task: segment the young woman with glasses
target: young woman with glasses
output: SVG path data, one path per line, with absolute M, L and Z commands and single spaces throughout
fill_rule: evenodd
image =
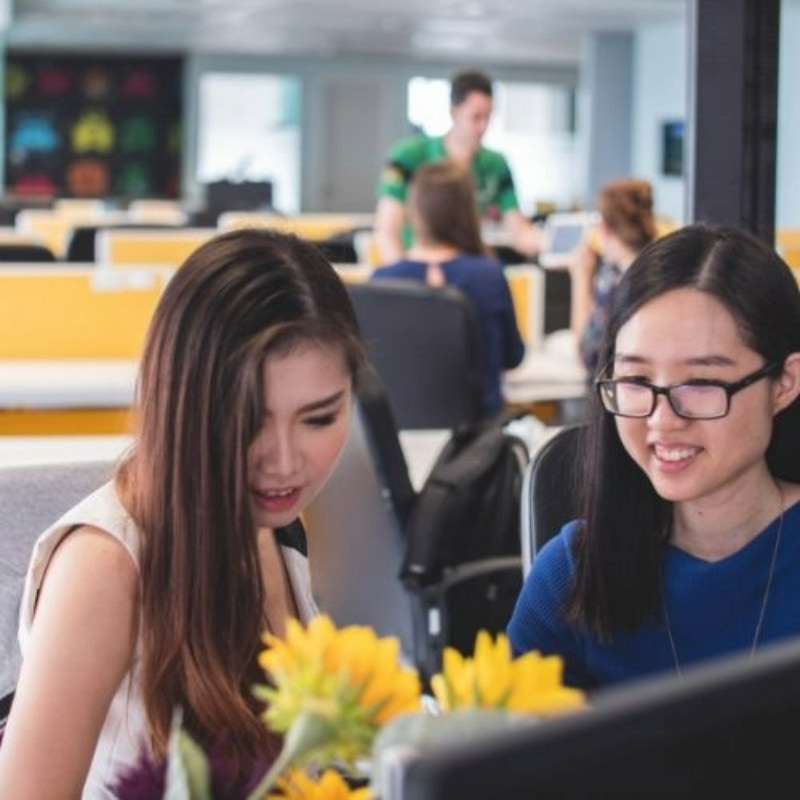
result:
M 507 629 L 515 652 L 534 650 L 563 657 L 566 682 L 588 690 L 661 672 L 681 673 L 691 665 L 724 654 L 756 651 L 767 643 L 800 633 L 800 400 L 800 292 L 791 271 L 773 250 L 748 232 L 702 225 L 688 225 L 644 248 L 619 284 L 600 351 L 602 367 L 574 475 L 582 512 L 538 552 Z

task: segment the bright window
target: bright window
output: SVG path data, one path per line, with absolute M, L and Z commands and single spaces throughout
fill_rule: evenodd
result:
M 208 72 L 202 76 L 200 83 L 198 156 L 197 179 L 202 184 L 221 180 L 242 181 L 271 181 L 273 185 L 273 206 L 283 213 L 297 213 L 300 209 L 300 156 L 301 136 L 299 116 L 300 100 L 300 81 L 296 77 L 262 74 Z

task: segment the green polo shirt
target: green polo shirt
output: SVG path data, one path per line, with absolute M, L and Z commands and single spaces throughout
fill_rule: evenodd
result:
M 397 142 L 391 149 L 385 166 L 381 174 L 377 190 L 377 197 L 391 196 L 404 204 L 407 199 L 409 183 L 415 171 L 425 163 L 447 158 L 443 137 L 414 136 Z M 479 213 L 483 216 L 498 218 L 505 212 L 519 207 L 510 169 L 504 156 L 498 152 L 481 146 L 472 161 L 472 172 L 475 185 Z M 410 241 L 410 233 L 407 225 L 403 239 L 407 247 Z

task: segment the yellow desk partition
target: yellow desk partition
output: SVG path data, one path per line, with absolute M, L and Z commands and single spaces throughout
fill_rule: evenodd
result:
M 95 240 L 96 259 L 99 265 L 114 267 L 125 266 L 147 266 L 178 267 L 196 248 L 221 231 L 214 228 L 177 228 L 173 229 L 155 228 L 151 229 L 145 228 L 137 229 L 111 228 L 98 231 Z
M 140 357 L 146 332 L 155 307 L 173 271 L 167 269 L 105 270 L 95 267 L 21 267 L 0 269 L 0 361 L 29 363 L 69 360 L 97 360 L 101 365 L 109 360 L 136 361 Z M 130 409 L 111 407 L 62 407 L 50 403 L 40 406 L 34 401 L 28 404 L 22 401 L 0 409 L 0 435 L 117 434 L 130 432 Z
M 118 212 L 100 212 L 101 207 L 94 204 L 102 201 L 91 201 L 91 205 L 84 205 L 84 201 L 75 201 L 77 205 L 62 205 L 58 208 L 50 209 L 23 209 L 18 212 L 13 225 L 19 234 L 33 238 L 49 247 L 56 257 L 60 259 L 65 256 L 73 228 L 82 225 L 91 225 L 103 222 L 111 223 L 124 221 L 125 215 Z
M 518 326 L 523 340 L 529 350 L 538 350 L 543 346 L 544 338 L 545 304 L 545 283 L 546 275 L 542 268 L 532 265 L 518 265 L 505 268 L 505 273 L 510 288 Z
M 49 210 L 39 209 L 23 209 L 18 212 L 15 218 L 15 228 L 22 235 L 34 238 L 47 246 L 57 258 L 62 258 L 65 253 L 70 233 L 75 222 L 71 219 Z
M 21 409 L 0 409 L 0 448 L 2 448 L 2 436 L 43 436 L 120 435 L 132 433 L 132 419 L 130 409 L 45 409 L 41 410 Z
M 225 212 L 219 216 L 217 224 L 219 228 L 225 230 L 244 227 L 267 227 L 293 233 L 311 241 L 322 241 L 332 236 L 361 227 L 372 225 L 373 215 L 353 213 L 308 213 L 289 216 L 260 212 Z
M 52 210 L 61 216 L 70 218 L 83 220 L 96 219 L 105 214 L 107 210 L 105 202 L 101 199 L 79 198 L 57 198 L 53 203 Z
M 800 229 L 781 228 L 775 231 L 775 245 L 778 252 L 790 267 L 799 283 L 800 283 Z
M 0 359 L 55 359 L 62 358 L 115 359 L 138 358 L 153 310 L 172 272 L 164 269 L 143 269 L 114 272 L 92 267 L 73 268 L 59 267 L 4 268 L 0 272 Z

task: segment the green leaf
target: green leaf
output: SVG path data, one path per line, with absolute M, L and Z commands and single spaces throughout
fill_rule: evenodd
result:
M 333 734 L 329 721 L 323 717 L 303 711 L 294 721 L 286 735 L 281 753 L 271 767 L 248 796 L 246 800 L 261 800 L 273 788 L 280 777 L 285 771 L 298 762 L 302 763 L 315 749 L 320 747 L 330 740 Z
M 178 747 L 185 770 L 188 784 L 190 800 L 212 800 L 210 766 L 203 750 L 188 734 L 182 731 L 179 737 Z
M 212 800 L 210 774 L 210 768 L 204 752 L 182 728 L 182 710 L 178 707 L 173 715 L 168 746 L 167 761 L 166 784 L 163 800 Z

